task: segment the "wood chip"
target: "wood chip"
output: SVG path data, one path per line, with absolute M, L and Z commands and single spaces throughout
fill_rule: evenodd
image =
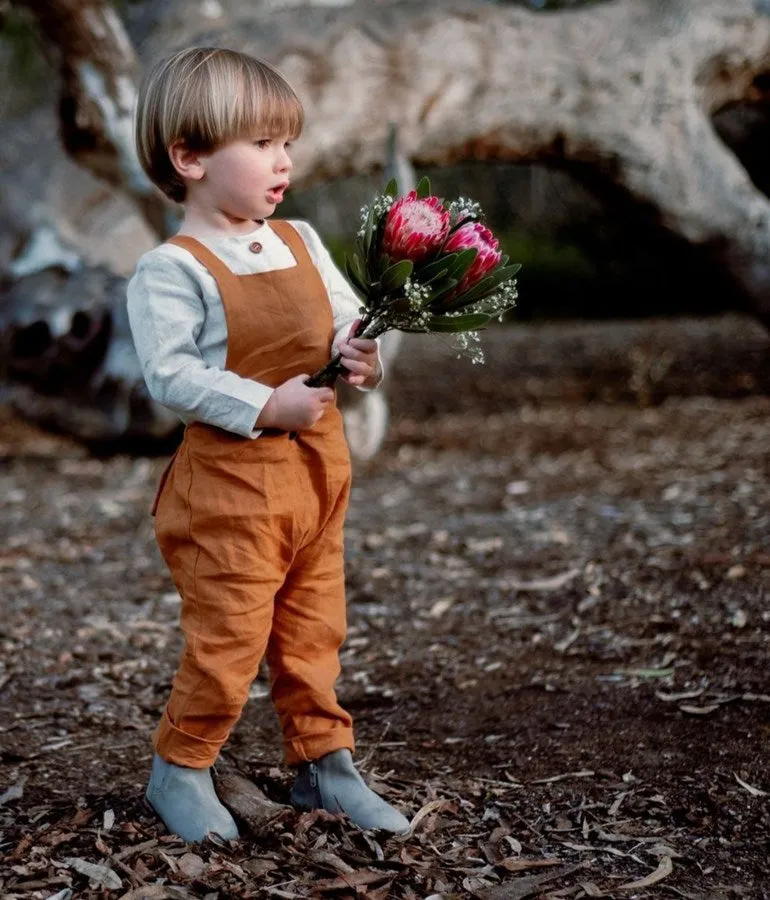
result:
M 319 893 L 336 892 L 348 888 L 352 888 L 354 893 L 358 893 L 358 888 L 365 887 L 386 880 L 392 880 L 395 876 L 396 872 L 382 871 L 363 870 L 340 876 L 334 879 L 314 882 L 313 893 Z
M 580 770 L 582 771 L 570 772 L 532 781 L 531 784 L 541 784 L 552 783 L 573 778 L 580 778 L 591 777 L 595 775 L 594 770 Z
M 549 867 L 562 864 L 563 860 L 555 858 L 522 859 L 513 857 L 509 857 L 495 864 L 509 872 L 517 872 L 535 868 Z
M 331 852 L 322 850 L 314 850 L 307 857 L 313 864 L 322 868 L 328 868 L 340 875 L 354 873 L 355 869 L 335 854 Z
M 753 797 L 768 796 L 768 792 L 752 786 L 743 780 L 734 772 L 734 776 L 738 784 L 749 792 Z
M 140 854 L 155 847 L 159 843 L 157 839 L 151 839 L 146 841 L 133 845 L 113 855 L 113 858 L 117 860 L 125 860 L 137 854 Z
M 656 691 L 655 696 L 664 702 L 677 702 L 683 700 L 693 699 L 700 696 L 704 693 L 705 688 L 698 688 L 700 689 L 676 693 L 672 693 L 660 691 Z
M 167 885 L 147 885 L 135 888 L 122 895 L 118 900 L 185 900 L 191 895 L 184 889 Z
M 573 630 L 570 634 L 560 641 L 553 645 L 557 653 L 564 653 L 577 639 L 580 635 L 581 631 L 580 627 Z
M 541 875 L 527 876 L 505 882 L 498 886 L 479 891 L 475 895 L 481 900 L 521 900 L 539 893 L 542 885 L 567 876 L 584 867 L 587 863 L 581 863 L 570 866 L 566 866 L 554 871 Z
M 628 795 L 629 792 L 620 792 L 611 806 L 608 811 L 608 815 L 612 817 L 616 816 L 619 809 L 624 800 Z
M 98 885 L 112 890 L 116 890 L 122 888 L 122 882 L 118 875 L 109 867 L 89 862 L 79 858 L 71 857 L 62 860 L 62 864 L 86 876 L 93 882 Z
M 581 574 L 581 569 L 574 568 L 553 576 L 527 581 L 521 581 L 514 578 L 510 578 L 506 580 L 506 587 L 519 591 L 546 592 L 558 590 L 562 588 Z
M 699 707 L 686 704 L 683 704 L 678 707 L 681 711 L 691 715 L 705 716 L 711 714 L 720 708 L 720 704 L 716 704 Z
M 663 856 L 656 870 L 644 878 L 614 887 L 614 891 L 621 890 L 636 890 L 648 887 L 662 880 L 672 873 L 673 869 L 673 864 L 670 856 Z
M 450 801 L 442 799 L 438 799 L 427 802 L 415 815 L 410 824 L 410 834 L 414 833 L 417 827 L 425 818 L 433 813 L 445 808 L 449 805 Z
M 24 787 L 28 776 L 24 775 L 15 784 L 6 789 L 4 793 L 0 797 L 0 806 L 23 797 Z
M 177 862 L 180 871 L 189 878 L 196 878 L 202 874 L 209 866 L 201 857 L 193 853 L 189 852 L 181 856 Z

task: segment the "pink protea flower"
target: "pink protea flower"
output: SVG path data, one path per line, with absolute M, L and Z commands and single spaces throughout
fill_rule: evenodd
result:
M 485 226 L 478 222 L 469 222 L 462 225 L 449 237 L 444 248 L 444 252 L 458 252 L 472 248 L 477 250 L 477 254 L 472 264 L 451 295 L 456 296 L 468 290 L 499 266 L 502 259 L 502 254 L 499 250 L 499 242 Z
M 395 201 L 387 214 L 383 236 L 382 249 L 394 260 L 408 259 L 414 262 L 418 262 L 439 249 L 443 243 L 449 230 L 449 213 L 443 206 L 438 197 L 430 196 L 418 199 L 416 191 L 412 191 Z

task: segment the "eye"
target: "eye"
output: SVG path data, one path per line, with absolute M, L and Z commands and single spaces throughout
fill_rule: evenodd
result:
M 292 141 L 288 141 L 284 143 L 284 146 L 287 151 L 288 150 L 292 148 L 293 148 L 294 142 Z
M 260 139 L 253 142 L 260 149 L 267 149 L 271 143 L 270 139 Z

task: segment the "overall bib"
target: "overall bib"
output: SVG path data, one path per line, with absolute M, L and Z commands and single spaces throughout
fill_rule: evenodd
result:
M 290 439 L 287 432 L 268 429 L 254 441 L 202 423 L 191 423 L 159 486 L 154 508 L 157 542 L 182 599 L 180 624 L 185 642 L 170 698 L 153 739 L 157 753 L 170 763 L 197 768 L 210 767 L 240 715 L 264 654 L 270 670 L 271 696 L 280 719 L 287 764 L 315 759 L 335 750 L 354 747 L 351 716 L 338 705 L 334 688 L 340 669 L 338 654 L 346 629 L 343 561 L 343 525 L 350 489 L 350 459 L 340 411 L 331 403 L 315 426 Z M 296 267 L 238 277 L 201 243 L 183 235 L 170 241 L 188 250 L 216 279 L 226 317 L 228 336 L 226 369 L 275 388 L 297 374 L 314 372 L 328 361 L 334 332 L 333 316 L 325 286 L 299 234 L 287 222 L 275 221 L 270 226 L 295 255 Z

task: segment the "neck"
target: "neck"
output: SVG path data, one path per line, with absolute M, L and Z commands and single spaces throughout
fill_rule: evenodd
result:
M 197 235 L 226 236 L 235 236 L 249 233 L 260 227 L 264 223 L 264 219 L 242 219 L 236 218 L 221 210 L 202 207 L 195 203 L 187 202 L 185 206 L 185 212 L 179 233 L 193 236 Z

